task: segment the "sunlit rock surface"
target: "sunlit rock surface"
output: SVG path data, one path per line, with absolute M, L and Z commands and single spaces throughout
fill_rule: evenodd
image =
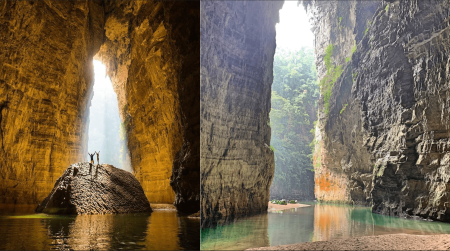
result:
M 131 173 L 107 164 L 97 165 L 92 165 L 86 161 L 70 165 L 58 180 L 57 180 L 53 189 L 47 197 L 40 203 L 36 209 L 36 213 L 73 214 L 100 214 L 123 213 L 128 213 L 151 212 L 150 204 L 147 199 L 140 184 Z
M 335 65 L 343 65 L 343 72 L 331 91 L 329 115 L 324 114 L 324 103 L 322 97 L 319 112 L 320 118 L 318 136 L 321 141 L 316 150 L 315 161 L 320 167 L 316 174 L 316 197 L 323 200 L 372 205 L 373 212 L 396 216 L 416 216 L 450 222 L 449 204 L 449 139 L 450 94 L 447 89 L 450 82 L 450 61 L 448 56 L 450 49 L 450 25 L 449 21 L 450 5 L 447 1 L 388 1 L 378 2 L 373 13 L 358 11 L 358 6 L 372 4 L 365 1 L 345 1 L 350 6 L 347 13 L 332 15 L 340 9 L 321 1 L 315 1 L 317 19 L 313 20 L 317 37 L 316 48 L 319 59 L 325 56 L 325 47 L 332 42 L 337 48 L 346 47 L 346 42 L 338 39 L 345 30 L 339 26 L 339 17 L 356 17 L 356 24 L 349 28 L 355 32 L 357 47 L 349 62 L 345 64 L 345 58 L 349 56 L 349 51 L 336 50 L 331 59 Z M 318 60 L 318 70 L 322 69 L 322 78 L 325 73 L 325 63 Z M 359 19 L 362 13 L 366 13 L 367 20 Z M 344 111 L 340 112 L 345 104 L 349 104 Z M 323 29 L 331 32 L 323 34 Z
M 199 3 L 194 1 L 185 2 L 129 1 L 116 1 L 105 4 L 107 13 L 105 24 L 105 41 L 100 50 L 98 57 L 106 66 L 119 100 L 119 111 L 127 132 L 130 155 L 134 173 L 142 185 L 147 196 L 152 203 L 175 203 L 179 208 L 191 211 L 198 211 L 199 197 L 199 84 Z M 183 161 L 175 160 L 177 154 L 183 155 Z M 171 188 L 171 177 L 173 172 L 174 177 Z
M 201 184 L 202 188 L 201 207 L 202 227 L 234 215 L 257 213 L 267 210 L 270 186 L 274 173 L 274 155 L 270 147 L 270 130 L 269 121 L 273 58 L 275 50 L 275 24 L 278 20 L 278 10 L 282 7 L 283 1 L 201 1 L 201 85 Z
M 86 154 L 87 119 L 86 112 L 90 98 L 90 91 L 93 79 L 92 58 L 101 45 L 103 38 L 104 11 L 101 2 L 73 1 L 1 1 L 0 7 L 0 203 L 14 204 L 37 204 L 48 195 L 56 180 L 70 164 L 85 159 Z
M 39 203 L 50 191 L 55 181 L 70 164 L 87 159 L 87 122 L 93 83 L 92 60 L 95 55 L 105 63 L 118 97 L 120 115 L 127 132 L 130 155 L 134 174 L 141 183 L 150 202 L 161 203 L 175 203 L 181 210 L 198 211 L 199 199 L 199 83 L 199 3 L 195 1 L 150 1 L 1 1 L 0 6 L 0 198 L 0 203 Z

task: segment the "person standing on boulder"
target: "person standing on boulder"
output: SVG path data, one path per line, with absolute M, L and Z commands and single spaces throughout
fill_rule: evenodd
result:
M 100 151 L 97 153 L 96 151 L 95 153 L 97 157 L 97 162 L 99 166 L 99 155 Z
M 90 156 L 90 164 L 89 162 L 90 168 L 90 172 L 89 172 L 90 174 L 92 170 L 92 166 L 94 163 L 94 159 L 95 151 L 94 154 L 90 154 L 88 151 L 88 155 Z

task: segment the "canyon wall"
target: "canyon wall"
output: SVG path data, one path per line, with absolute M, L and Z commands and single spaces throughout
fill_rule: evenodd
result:
M 284 2 L 278 1 L 200 1 L 201 15 L 201 56 L 200 61 L 201 129 L 201 209 L 202 227 L 233 216 L 267 211 L 270 186 L 274 172 L 274 156 L 270 146 L 270 132 L 269 119 L 273 61 L 275 49 L 275 25 L 278 21 L 278 11 Z
M 142 185 L 150 203 L 174 203 L 176 194 L 171 186 L 172 167 L 174 166 L 174 177 L 172 183 L 177 193 L 176 205 L 190 208 L 195 207 L 198 211 L 199 195 L 199 95 L 199 10 L 199 2 L 125 1 L 115 1 L 106 3 L 105 40 L 97 56 L 106 66 L 119 100 L 119 109 L 127 134 L 131 161 L 134 173 Z M 183 180 L 185 185 L 179 185 Z
M 0 124 L 1 134 L 0 203 L 38 203 L 47 195 L 56 180 L 68 165 L 86 159 L 87 122 L 93 82 L 92 61 L 94 56 L 105 64 L 118 98 L 120 115 L 126 132 L 133 172 L 141 184 L 150 203 L 174 203 L 181 210 L 188 212 L 199 211 L 199 83 L 199 2 L 125 1 L 80 1 L 68 2 L 42 1 L 5 1 L 0 4 L 1 53 L 2 65 L 0 72 Z
M 353 31 L 357 47 L 350 60 L 343 61 L 350 53 L 332 49 L 331 58 L 332 64 L 327 68 L 327 61 L 330 50 L 323 49 L 330 43 L 341 49 L 343 43 L 336 40 L 345 29 L 340 28 L 338 16 L 328 19 L 334 8 L 332 4 L 316 1 L 307 5 L 313 10 L 318 62 L 319 78 L 323 80 L 329 73 L 326 68 L 334 69 L 342 65 L 340 75 L 332 85 L 329 96 L 324 88 L 319 106 L 319 125 L 316 134 L 317 141 L 315 159 L 316 169 L 316 197 L 322 200 L 371 205 L 373 212 L 394 216 L 411 217 L 417 216 L 436 220 L 449 221 L 449 150 L 450 131 L 448 126 L 450 94 L 448 88 L 450 81 L 450 60 L 448 56 L 450 48 L 450 3 L 446 1 L 399 1 L 373 3 L 362 1 L 345 3 L 356 6 L 343 18 L 355 16 L 356 20 Z M 364 5 L 365 12 L 357 8 Z M 330 30 L 328 34 L 319 30 Z
M 104 14 L 102 3 L 82 1 L 2 1 L 0 5 L 0 156 L 0 204 L 15 204 L 38 203 L 48 195 L 56 180 L 70 164 L 85 159 L 86 152 L 87 112 L 92 94 L 93 74 L 92 58 L 103 42 L 103 30 Z

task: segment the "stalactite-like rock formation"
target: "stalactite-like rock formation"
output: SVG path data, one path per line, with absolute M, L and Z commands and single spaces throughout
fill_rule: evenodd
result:
M 0 5 L 1 52 L 0 84 L 1 134 L 0 203 L 36 203 L 42 200 L 51 189 L 55 181 L 69 164 L 86 159 L 86 122 L 93 81 L 92 62 L 94 55 L 105 64 L 118 97 L 120 114 L 126 130 L 133 172 L 141 184 L 150 202 L 161 203 L 174 203 L 182 210 L 189 212 L 198 211 L 199 191 L 199 49 L 199 2 L 143 1 L 82 1 L 70 2 L 46 1 L 3 1 Z
M 201 1 L 201 75 L 201 180 L 202 191 L 201 198 L 201 207 L 202 227 L 231 216 L 261 212 L 267 210 L 270 186 L 274 172 L 274 156 L 270 146 L 270 132 L 269 121 L 271 86 L 273 77 L 272 70 L 273 58 L 275 50 L 275 24 L 278 20 L 278 11 L 284 2 L 257 1 Z

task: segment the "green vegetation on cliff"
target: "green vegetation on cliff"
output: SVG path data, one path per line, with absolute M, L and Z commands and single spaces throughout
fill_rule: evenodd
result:
M 314 193 L 314 173 L 312 172 L 313 166 L 311 159 L 312 152 L 309 144 L 313 140 L 313 136 L 310 132 L 314 127 L 314 122 L 317 117 L 317 102 L 319 94 L 317 82 L 317 76 L 315 68 L 313 50 L 308 48 L 303 48 L 298 51 L 291 51 L 281 48 L 277 48 L 274 60 L 274 79 L 272 89 L 272 106 L 270 117 L 272 132 L 271 143 L 275 149 L 275 174 L 271 189 L 271 195 L 275 196 L 286 196 L 307 197 L 312 198 Z M 331 58 L 328 62 L 331 64 Z
M 332 58 L 334 48 L 333 44 L 330 44 L 326 49 L 326 53 L 324 57 L 324 61 L 327 69 L 327 73 L 322 79 L 320 82 L 320 90 L 323 96 L 324 106 L 324 111 L 327 116 L 329 113 L 329 105 L 330 107 L 329 101 L 331 97 L 332 91 L 332 89 L 335 83 L 342 73 L 343 72 L 342 65 L 339 65 L 335 67 L 332 62 Z

